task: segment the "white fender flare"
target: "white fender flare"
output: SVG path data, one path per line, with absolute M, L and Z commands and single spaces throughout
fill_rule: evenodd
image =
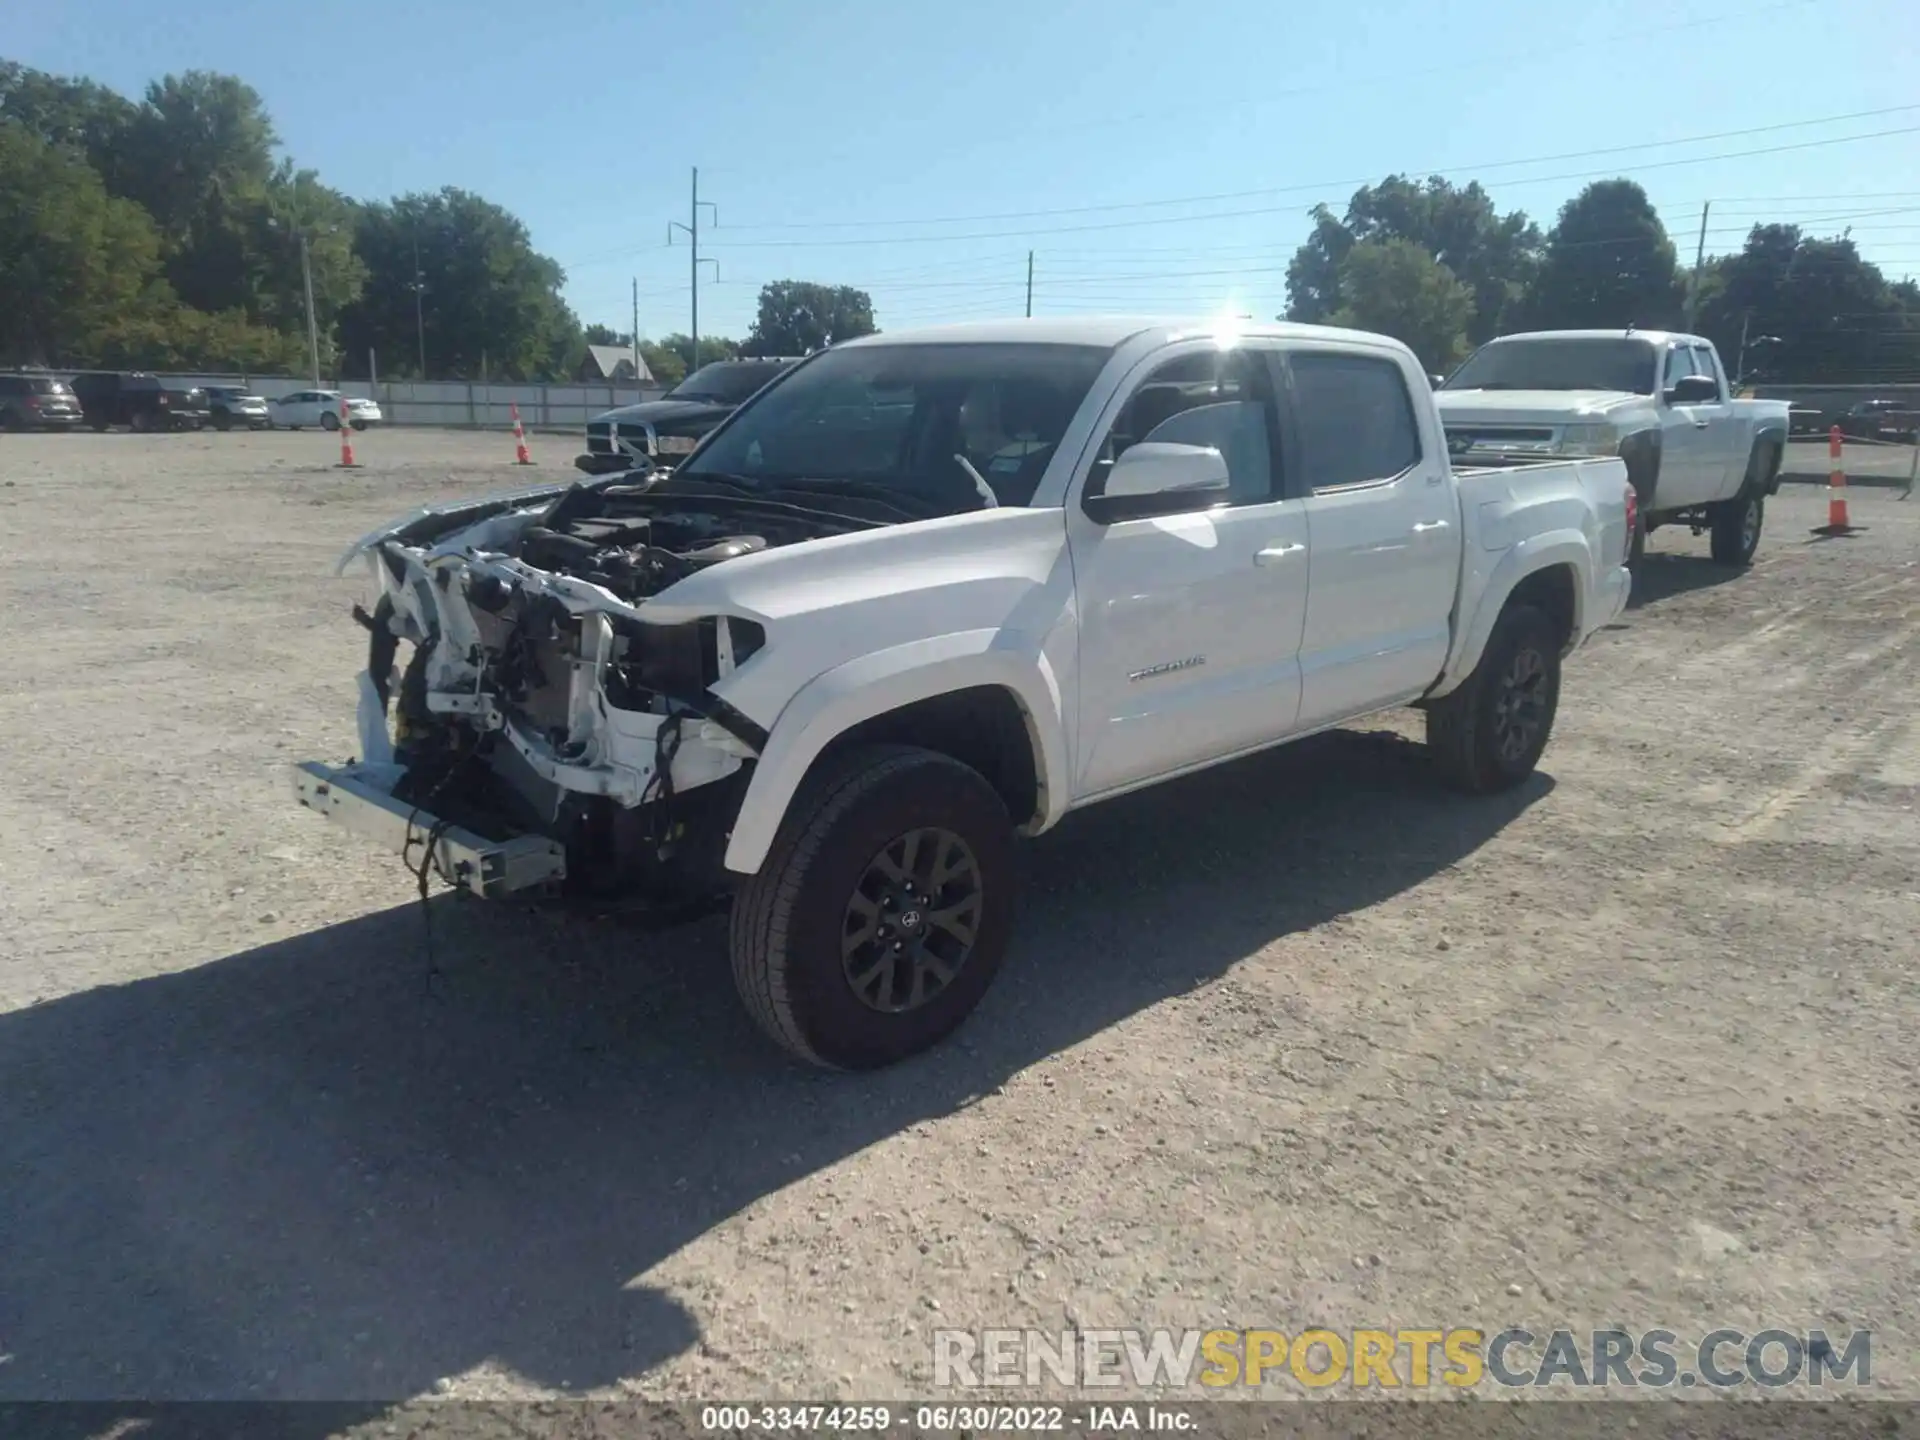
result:
M 1574 569 L 1571 641 L 1577 642 L 1585 632 L 1588 591 L 1596 557 L 1585 535 L 1576 530 L 1560 530 L 1529 537 L 1507 550 L 1486 578 L 1471 616 L 1465 619 L 1455 651 L 1440 681 L 1428 692 L 1427 698 L 1437 698 L 1454 690 L 1472 674 L 1513 591 L 1531 575 L 1563 564 Z
M 782 710 L 760 755 L 732 831 L 723 863 L 729 871 L 744 875 L 758 872 L 804 776 L 823 750 L 855 724 L 913 703 L 969 688 L 996 687 L 1011 691 L 1024 712 L 1034 756 L 1038 793 L 1036 815 L 1026 828 L 1037 832 L 1058 821 L 1068 802 L 1066 732 L 1060 686 L 1045 656 L 1002 647 L 1005 631 L 994 629 L 948 634 L 855 658 L 807 683 Z

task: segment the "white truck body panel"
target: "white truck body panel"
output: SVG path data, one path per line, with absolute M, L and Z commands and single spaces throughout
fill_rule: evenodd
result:
M 963 341 L 1110 344 L 1114 353 L 1069 422 L 1030 501 L 785 544 L 717 563 L 635 603 L 582 579 L 533 568 L 505 553 L 563 491 L 561 486 L 415 517 L 367 536 L 352 550 L 392 604 L 396 634 L 445 636 L 427 670 L 430 708 L 502 734 L 528 768 L 561 789 L 637 806 L 650 793 L 664 716 L 610 705 L 604 682 L 622 630 L 718 619 L 760 627 L 765 641 L 743 664 L 723 658 L 669 762 L 675 791 L 690 791 L 752 766 L 724 859 L 737 876 L 758 871 L 809 765 L 851 726 L 914 702 L 977 686 L 1002 689 L 1017 700 L 1032 747 L 1038 799 L 1023 829 L 1044 831 L 1071 809 L 1367 714 L 1453 690 L 1470 674 L 1513 587 L 1544 568 L 1563 567 L 1572 598 L 1568 650 L 1617 616 L 1627 601 L 1626 467 L 1617 459 L 1560 460 L 1517 468 L 1455 472 L 1427 380 L 1410 350 L 1383 337 L 1311 326 L 1105 321 L 1013 322 L 871 337 L 856 347 Z M 1081 499 L 1111 422 L 1144 378 L 1171 358 L 1225 348 L 1284 375 L 1288 357 L 1308 352 L 1386 361 L 1401 372 L 1420 438 L 1418 461 L 1398 474 L 1259 501 L 1100 524 Z M 489 578 L 553 601 L 581 623 L 564 743 L 522 722 L 491 685 L 469 587 Z M 387 753 L 378 709 L 363 707 L 362 756 Z M 760 744 L 702 713 L 713 701 L 762 730 Z

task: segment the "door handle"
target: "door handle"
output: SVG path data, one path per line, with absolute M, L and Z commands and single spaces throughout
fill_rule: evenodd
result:
M 1253 561 L 1258 567 L 1274 564 L 1296 553 L 1303 552 L 1306 548 L 1305 544 L 1296 543 L 1264 548 L 1257 552 Z
M 1710 422 L 1706 419 L 1696 419 L 1691 423 L 1697 428 L 1708 428 Z
M 1417 535 L 1447 528 L 1449 523 L 1443 519 L 1431 522 L 1416 522 L 1413 527 L 1413 533 Z

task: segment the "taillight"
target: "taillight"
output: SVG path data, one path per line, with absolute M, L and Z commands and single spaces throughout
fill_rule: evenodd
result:
M 1626 547 L 1625 556 L 1630 557 L 1637 525 L 1637 515 L 1638 503 L 1636 490 L 1630 483 L 1626 489 L 1625 497 L 1626 537 Z

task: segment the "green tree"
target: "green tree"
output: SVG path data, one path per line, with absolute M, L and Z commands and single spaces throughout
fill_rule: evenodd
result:
M 642 341 L 639 348 L 643 360 L 657 383 L 670 387 L 676 385 L 686 376 L 686 365 L 681 353 L 659 343 Z
M 0 119 L 0 297 L 0 354 L 13 363 L 81 364 L 102 362 L 157 332 L 177 303 L 160 277 L 160 240 L 150 219 L 138 205 L 109 196 L 99 176 L 74 149 L 52 145 L 17 122 Z
M 807 282 L 786 280 L 765 285 L 760 292 L 757 317 L 743 348 L 744 353 L 759 356 L 800 356 L 840 341 L 874 333 L 875 327 L 871 298 L 867 292 L 846 286 L 830 286 Z
M 583 337 L 585 344 L 607 346 L 630 346 L 632 342 L 630 332 L 622 331 L 618 332 L 605 325 L 596 323 L 585 326 Z
M 1349 247 L 1338 268 L 1342 306 L 1328 318 L 1332 324 L 1386 334 L 1408 344 L 1428 371 L 1445 371 L 1470 349 L 1469 332 L 1474 316 L 1473 291 L 1415 241 L 1403 239 L 1361 241 Z
M 1890 285 L 1878 268 L 1862 259 L 1850 238 L 1808 238 L 1794 225 L 1753 226 L 1740 253 L 1716 259 L 1707 270 L 1698 327 L 1715 342 L 1731 371 L 1740 365 L 1743 328 L 1750 345 L 1746 359 L 1750 380 L 1757 369 L 1770 381 L 1867 382 L 1920 373 L 1920 296 L 1911 282 Z
M 1459 187 L 1436 175 L 1421 183 L 1393 174 L 1376 186 L 1363 186 L 1352 195 L 1343 219 L 1321 204 L 1312 213 L 1314 225 L 1307 241 L 1296 252 L 1288 267 L 1289 319 L 1324 323 L 1349 302 L 1341 283 L 1344 262 L 1354 246 L 1364 242 L 1409 241 L 1448 269 L 1470 294 L 1474 305 L 1467 336 L 1475 345 L 1500 333 L 1537 269 L 1541 240 L 1539 230 L 1522 211 L 1501 215 L 1478 182 Z
M 738 357 L 744 352 L 740 342 L 720 336 L 704 335 L 700 337 L 698 363 L 694 360 L 692 339 L 685 333 L 671 333 L 664 337 L 658 346 L 679 363 L 679 374 L 671 384 L 702 365 Z M 653 351 L 643 347 L 643 355 L 648 357 L 651 369 Z M 666 379 L 660 370 L 654 369 L 656 377 Z
M 533 249 L 526 226 L 508 211 L 469 192 L 450 187 L 433 194 L 414 194 L 361 208 L 354 245 L 367 276 L 359 298 L 343 310 L 340 325 L 347 374 L 363 374 L 368 349 L 376 350 L 382 374 L 414 374 L 419 371 L 415 283 L 418 275 L 428 371 L 434 376 L 518 380 L 554 378 L 565 373 L 568 359 L 583 343 L 580 323 L 560 295 L 565 274 L 557 263 Z
M 125 136 L 138 111 L 135 105 L 112 90 L 88 80 L 55 76 L 8 61 L 0 61 L 0 120 L 12 119 L 47 144 L 67 147 L 83 155 L 102 178 L 110 195 L 125 196 L 117 181 L 123 173 Z
M 1681 323 L 1686 293 L 1678 269 L 1675 247 L 1643 189 L 1634 181 L 1616 179 L 1591 183 L 1561 209 L 1548 239 L 1539 272 L 1523 303 L 1526 324 L 1536 328 L 1663 328 Z
M 238 78 L 199 71 L 154 81 L 124 135 L 124 193 L 141 203 L 154 220 L 167 247 L 166 273 L 185 303 L 211 312 L 229 308 L 252 310 L 250 228 L 275 173 L 274 152 L 278 140 L 261 95 Z

